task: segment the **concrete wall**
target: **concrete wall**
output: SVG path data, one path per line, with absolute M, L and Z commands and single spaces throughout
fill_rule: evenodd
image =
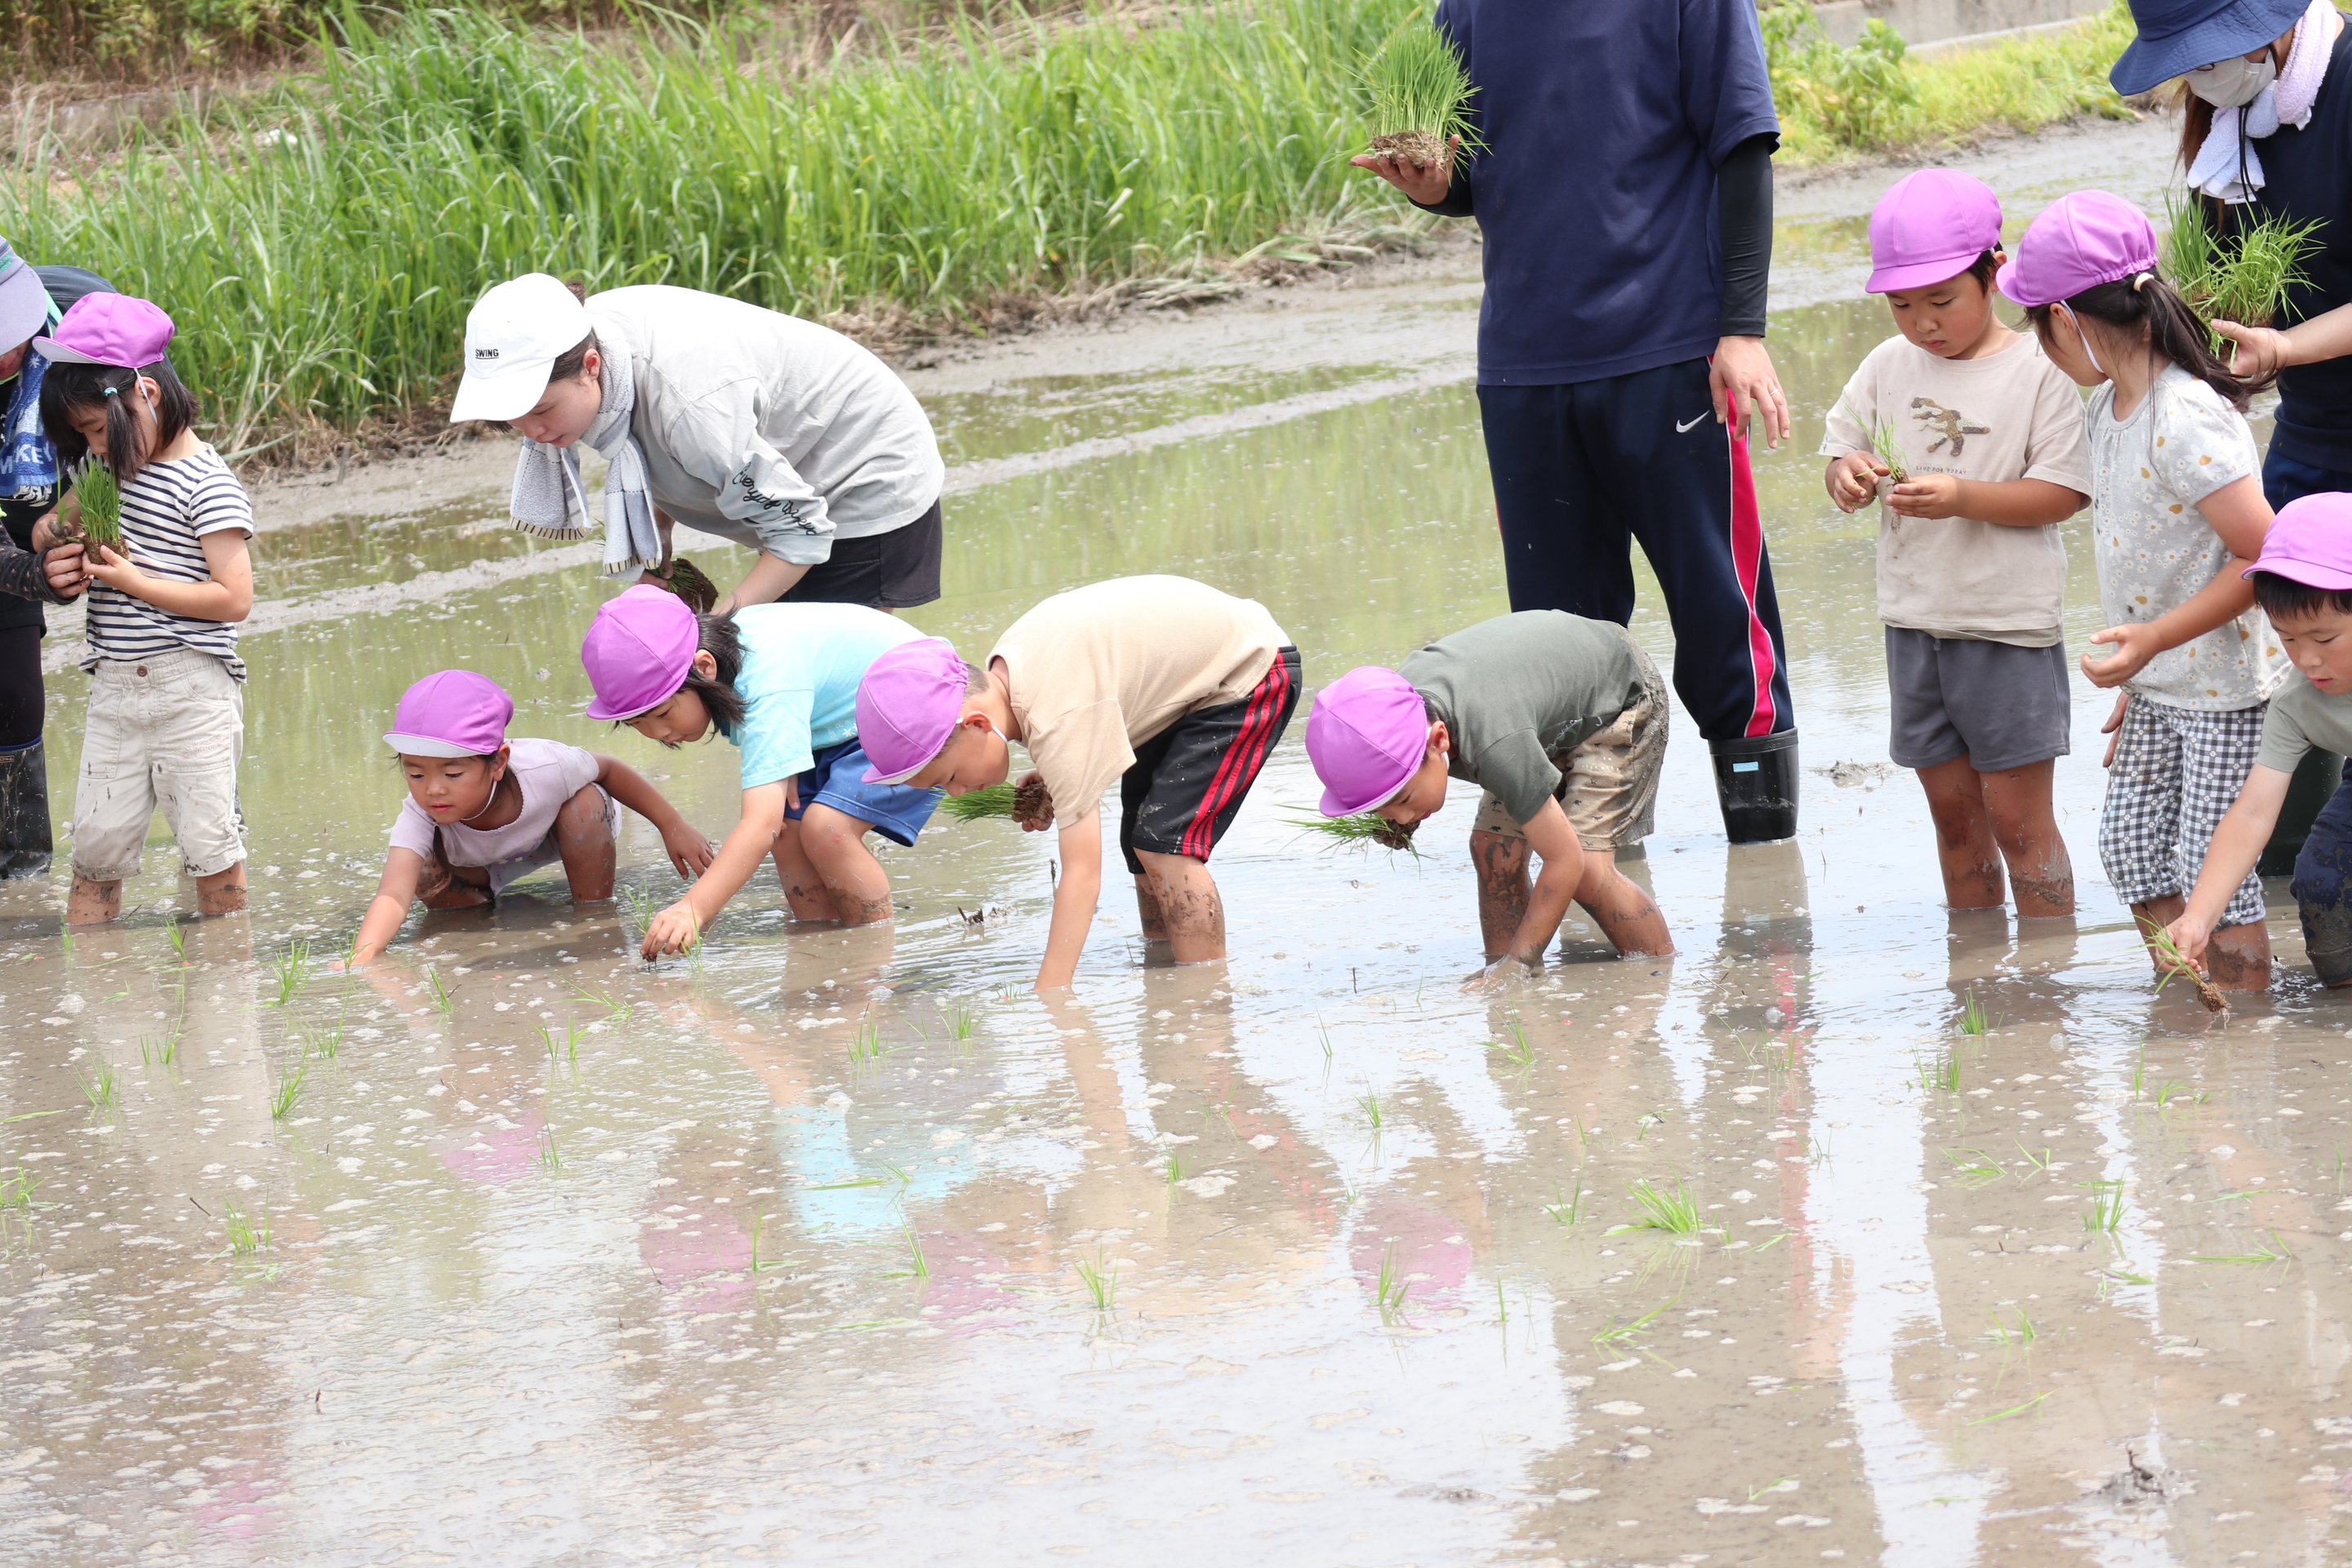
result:
M 1932 45 L 1953 39 L 2068 22 L 2104 9 L 2108 0 L 1816 0 L 1815 12 L 1827 36 L 1842 45 L 1853 42 L 1869 18 L 1882 19 L 1913 46 Z

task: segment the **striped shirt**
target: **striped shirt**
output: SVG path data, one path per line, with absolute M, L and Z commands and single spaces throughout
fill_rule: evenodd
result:
M 207 445 L 189 458 L 151 464 L 122 489 L 121 519 L 124 552 L 146 574 L 190 584 L 212 580 L 200 540 L 206 534 L 234 528 L 251 537 L 253 515 L 248 495 L 215 450 Z M 219 657 L 234 679 L 244 680 L 247 671 L 237 652 L 237 624 L 175 615 L 106 584 L 94 583 L 89 589 L 84 670 L 91 670 L 100 660 L 133 660 L 186 648 Z

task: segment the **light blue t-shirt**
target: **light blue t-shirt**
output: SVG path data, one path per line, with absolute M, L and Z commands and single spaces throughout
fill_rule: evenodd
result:
M 813 767 L 814 751 L 840 744 L 856 735 L 855 700 L 860 681 L 872 661 L 887 649 L 927 635 L 898 617 L 868 607 L 848 604 L 811 603 L 753 605 L 734 613 L 744 658 L 734 686 L 747 702 L 742 724 L 722 731 L 740 750 L 742 789 L 782 782 Z

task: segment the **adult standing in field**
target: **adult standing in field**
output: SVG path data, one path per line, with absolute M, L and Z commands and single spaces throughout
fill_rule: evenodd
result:
M 2194 200 L 2221 236 L 2274 217 L 2294 224 L 2316 223 L 2317 252 L 2304 265 L 2307 281 L 2287 292 L 2284 319 L 2302 323 L 2287 331 L 2223 322 L 2218 329 L 2238 343 L 2232 368 L 2252 377 L 2278 376 L 2279 402 L 2262 475 L 2264 496 L 2273 510 L 2307 494 L 2352 490 L 2352 31 L 2329 0 L 2130 0 L 2138 34 L 2110 71 L 2117 92 L 2146 93 L 2178 77 L 2184 86 L 2179 157 Z M 2260 868 L 2267 876 L 2289 873 L 2315 816 L 2341 782 L 2343 758 L 2315 749 L 2300 763 Z M 2118 729 L 2126 705 L 2120 697 L 2107 728 Z
M 94 273 L 70 267 L 33 268 L 0 237 L 0 521 L 13 552 L 79 551 L 42 526 L 54 515 L 61 482 L 58 457 L 39 417 L 39 388 L 47 363 L 31 347 L 31 340 L 55 328 L 66 309 L 89 291 L 110 291 L 111 286 Z M 53 847 L 43 735 L 46 694 L 41 665 L 41 643 L 47 629 L 40 602 L 0 594 L 0 879 L 47 877 L 51 869 Z M 46 596 L 59 604 L 79 594 L 63 594 L 45 576 Z
M 758 552 L 754 564 L 716 610 L 771 602 L 845 602 L 897 611 L 940 597 L 943 462 L 928 419 L 910 390 L 873 353 L 831 329 L 725 297 L 670 286 L 633 286 L 588 296 L 546 274 L 530 274 L 488 289 L 468 315 L 464 373 L 449 417 L 508 422 L 525 438 L 510 504 L 519 527 L 545 538 L 602 538 L 604 570 L 667 586 L 676 521 Z M 583 442 L 608 458 L 601 505 L 592 510 L 581 483 L 577 447 Z
M 1428 211 L 1479 219 L 1484 239 L 1477 389 L 1514 611 L 1553 609 L 1627 625 L 1636 605 L 1629 543 L 1638 540 L 1660 583 L 1676 638 L 1674 687 L 1712 748 L 1727 832 L 1735 843 L 1786 838 L 1796 831 L 1797 743 L 1783 638 L 1748 460 L 1749 408 L 1772 446 L 1788 434 L 1788 407 L 1763 341 L 1770 242 L 1771 167 L 1779 134 L 1755 0 L 1440 0 L 1433 23 L 1459 50 L 1475 89 L 1467 109 L 1482 146 L 1433 164 L 1393 154 L 1356 157 Z

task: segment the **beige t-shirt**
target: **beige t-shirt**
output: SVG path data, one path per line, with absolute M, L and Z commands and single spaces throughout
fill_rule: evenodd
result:
M 1996 353 L 1975 360 L 1941 359 L 1897 335 L 1877 345 L 1857 368 L 1828 417 L 1822 457 L 1875 450 L 1864 418 L 1896 431 L 1909 475 L 1944 474 L 1976 481 L 2045 480 L 2087 495 L 2092 486 L 2080 392 L 2027 335 Z M 2013 528 L 1978 520 L 1905 518 L 1882 506 L 1876 552 L 1880 614 L 1885 624 L 1940 637 L 1990 640 L 2033 648 L 2061 641 L 2066 558 L 2059 524 Z
M 1151 575 L 1112 580 L 1066 591 L 1041 603 L 1006 629 L 990 656 L 1005 661 L 1013 714 L 1064 824 L 1096 807 L 1105 792 L 1135 761 L 1135 749 L 1192 710 L 1244 700 L 1289 639 L 1263 605 L 1176 575 Z

